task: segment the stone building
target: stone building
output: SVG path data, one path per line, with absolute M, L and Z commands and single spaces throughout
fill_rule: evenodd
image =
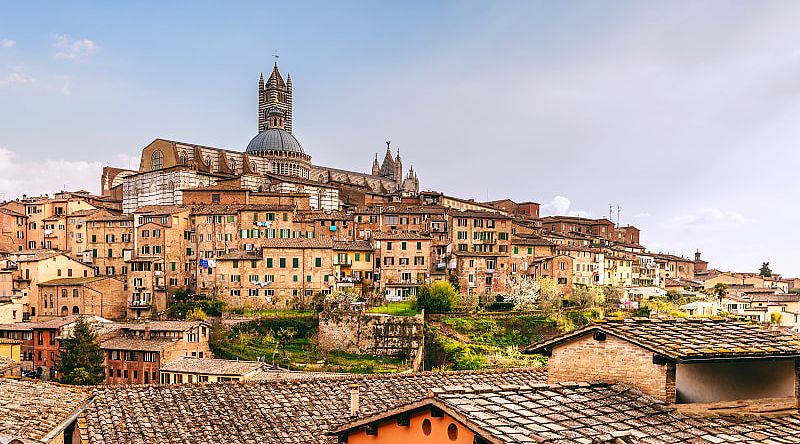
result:
M 378 269 L 380 285 L 385 291 L 387 300 L 405 300 L 417 294 L 417 289 L 422 285 L 428 283 L 430 276 L 430 261 L 431 241 L 429 236 L 411 232 L 374 234 L 376 253 L 376 264 Z
M 163 365 L 181 357 L 210 358 L 211 354 L 209 346 L 210 327 L 207 323 L 200 321 L 156 321 L 134 324 L 120 324 L 115 336 L 101 342 L 101 348 L 105 354 L 106 384 L 116 385 L 123 384 L 157 384 L 161 380 L 160 369 Z
M 528 347 L 527 352 L 549 355 L 548 382 L 592 380 L 621 382 L 633 385 L 648 394 L 671 404 L 704 403 L 768 398 L 773 399 L 786 398 L 789 408 L 797 408 L 798 375 L 796 368 L 800 351 L 800 340 L 790 334 L 764 329 L 756 325 L 722 319 L 715 320 L 705 319 L 607 319 Z
M 237 251 L 217 258 L 214 265 L 217 278 L 213 287 L 200 288 L 199 292 L 227 302 L 234 306 L 250 305 L 256 307 L 292 308 L 293 305 L 311 301 L 312 296 L 317 293 L 330 293 L 335 284 L 335 273 L 333 263 L 333 241 L 328 239 L 289 238 L 264 239 L 261 249 L 250 251 Z
M 122 183 L 123 209 L 127 214 L 144 205 L 170 205 L 183 203 L 183 190 L 196 187 L 206 187 L 238 179 L 238 186 L 252 190 L 310 194 L 312 209 L 337 210 L 341 204 L 338 194 L 339 187 L 360 187 L 369 193 L 402 196 L 415 195 L 419 190 L 419 180 L 412 167 L 405 176 L 399 152 L 393 157 L 387 142 L 387 151 L 383 164 L 377 167 L 377 155 L 371 173 L 362 173 L 312 164 L 311 157 L 293 134 L 292 109 L 292 86 L 290 77 L 284 82 L 276 64 L 267 82 L 260 76 L 258 88 L 258 131 L 244 151 L 230 150 L 161 139 L 157 139 L 143 149 L 139 169 L 134 173 L 120 169 L 104 169 L 103 185 L 104 193 L 110 196 L 117 192 L 114 184 Z
M 124 290 L 124 282 L 115 278 L 106 276 L 90 276 L 87 277 L 61 278 L 39 283 L 37 297 L 31 297 L 30 303 L 36 314 L 33 320 L 40 321 L 73 315 L 94 315 L 106 318 L 122 318 L 126 316 L 127 296 Z

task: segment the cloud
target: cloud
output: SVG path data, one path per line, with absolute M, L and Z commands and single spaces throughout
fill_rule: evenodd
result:
M 747 218 L 740 213 L 733 211 L 727 211 L 717 208 L 709 207 L 707 208 L 702 208 L 691 214 L 682 215 L 672 218 L 671 223 L 684 226 L 735 226 L 748 224 L 754 221 Z
M 0 42 L 0 48 L 12 48 L 15 46 L 16 42 L 13 40 L 5 39 L 1 39 Z
M 66 35 L 53 35 L 52 38 L 54 39 L 53 48 L 56 51 L 55 56 L 62 59 L 73 59 L 84 58 L 97 51 L 99 47 L 96 42 L 88 39 L 82 39 L 74 40 Z
M 12 72 L 7 74 L 4 78 L 0 78 L 0 86 L 7 86 L 17 84 L 27 84 L 32 85 L 36 83 L 36 79 L 33 77 L 23 73 L 16 72 Z
M 65 188 L 71 190 L 83 189 L 97 193 L 99 188 L 99 180 L 104 164 L 100 162 L 79 161 L 60 159 L 36 160 L 21 160 L 16 153 L 8 149 L 0 148 L 0 193 L 0 200 L 7 200 L 19 197 L 23 194 L 36 195 L 47 193 L 51 194 Z
M 586 217 L 588 218 L 593 217 L 593 212 L 582 210 L 570 210 L 571 202 L 569 198 L 560 195 L 555 197 L 549 202 L 541 204 L 540 209 L 541 216 L 562 215 L 581 217 Z

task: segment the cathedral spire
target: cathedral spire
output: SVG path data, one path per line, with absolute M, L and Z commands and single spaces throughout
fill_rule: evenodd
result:
M 378 160 L 378 155 L 376 151 L 375 156 L 372 168 L 372 175 L 377 177 L 380 173 L 380 166 Z

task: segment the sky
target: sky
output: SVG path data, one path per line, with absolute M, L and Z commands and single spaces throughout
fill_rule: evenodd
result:
M 800 244 L 794 230 L 800 217 L 800 190 L 797 177 L 800 155 L 800 3 L 771 1 L 578 1 L 230 2 L 11 2 L 0 1 L 0 200 L 73 188 L 98 192 L 101 168 L 106 165 L 137 169 L 142 148 L 157 137 L 242 151 L 257 131 L 257 74 L 271 71 L 276 50 L 281 71 L 292 74 L 294 85 L 294 132 L 314 163 L 368 172 L 376 152 L 383 154 L 388 139 L 420 176 L 421 188 L 479 200 L 508 198 L 542 203 L 542 213 L 608 217 L 611 204 L 613 219 L 640 227 L 642 244 L 652 251 L 691 256 L 697 248 L 715 269 L 755 272 L 766 261 L 776 273 L 800 277 Z

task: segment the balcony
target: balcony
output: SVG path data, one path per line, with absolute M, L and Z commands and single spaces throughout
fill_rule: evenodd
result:
M 129 308 L 134 309 L 148 309 L 152 307 L 152 302 L 148 300 L 132 300 L 129 304 Z
M 348 259 L 343 261 L 337 260 L 339 259 L 334 259 L 333 264 L 333 265 L 346 266 L 352 266 L 352 261 Z

